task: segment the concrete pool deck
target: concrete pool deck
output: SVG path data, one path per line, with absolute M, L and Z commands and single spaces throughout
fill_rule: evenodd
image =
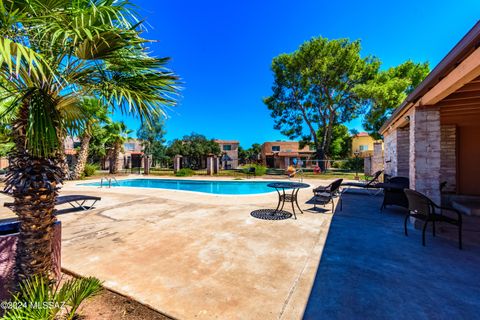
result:
M 127 188 L 100 189 L 96 187 L 77 186 L 67 182 L 61 194 L 84 194 L 101 196 L 102 200 L 93 211 L 70 213 L 58 216 L 62 223 L 62 267 L 74 273 L 86 276 L 95 276 L 104 281 L 105 286 L 150 306 L 169 316 L 181 319 L 210 319 L 214 318 L 243 319 L 301 319 L 307 301 L 332 215 L 329 210 L 325 213 L 305 211 L 303 215 L 297 213 L 298 220 L 266 221 L 251 217 L 249 212 L 261 208 L 275 208 L 277 200 L 276 193 L 246 196 L 227 196 L 159 189 Z M 307 209 L 313 206 L 304 204 L 312 195 L 311 189 L 301 189 L 299 196 L 302 209 Z M 327 184 L 326 180 L 313 180 L 312 185 Z M 285 209 L 290 210 L 288 202 Z
M 344 195 L 343 212 L 337 209 L 336 213 L 308 210 L 296 220 L 268 221 L 255 219 L 249 215 L 254 209 L 275 207 L 277 198 L 276 193 L 248 196 L 227 196 L 158 189 L 126 188 L 99 189 L 67 183 L 61 194 L 83 194 L 98 195 L 102 197 L 95 210 L 58 215 L 63 224 L 62 264 L 65 269 L 84 276 L 93 275 L 105 281 L 105 286 L 150 306 L 165 314 L 181 319 L 346 319 L 354 318 L 371 319 L 431 319 L 476 318 L 480 309 L 480 272 L 480 219 L 465 218 L 464 237 L 464 250 L 458 251 L 455 230 L 444 226 L 438 227 L 436 239 L 428 233 L 426 248 L 421 245 L 420 231 L 409 227 L 409 238 L 403 235 L 403 209 L 389 207 L 380 214 L 381 196 L 357 195 L 353 191 Z M 308 209 L 313 206 L 305 203 L 312 196 L 311 189 L 299 190 L 301 209 Z M 305 180 L 313 186 L 329 184 L 327 180 Z M 2 207 L 0 218 L 13 215 Z

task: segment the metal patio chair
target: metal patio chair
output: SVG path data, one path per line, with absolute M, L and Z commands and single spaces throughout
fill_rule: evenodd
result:
M 409 189 L 405 189 L 404 191 L 408 201 L 408 212 L 404 221 L 404 225 L 405 235 L 408 236 L 407 226 L 407 222 L 410 217 L 423 221 L 422 236 L 422 243 L 425 247 L 425 234 L 428 223 L 432 221 L 432 227 L 433 235 L 434 237 L 436 232 L 435 228 L 436 222 L 446 222 L 458 226 L 458 233 L 459 249 L 462 249 L 462 217 L 460 212 L 453 208 L 439 206 L 427 197 L 419 192 Z M 442 214 L 442 210 L 448 210 L 456 213 L 457 217 L 453 218 Z

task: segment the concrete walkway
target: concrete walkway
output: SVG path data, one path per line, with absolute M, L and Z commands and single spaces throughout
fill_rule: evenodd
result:
M 110 189 L 77 186 L 73 183 L 68 183 L 62 190 L 62 194 L 79 194 L 100 195 L 102 200 L 93 211 L 63 214 L 58 216 L 62 223 L 62 267 L 79 275 L 97 277 L 103 281 L 105 286 L 175 318 L 186 319 L 300 319 L 304 310 L 322 251 L 332 213 L 307 212 L 298 215 L 298 220 L 290 219 L 278 221 L 259 220 L 250 216 L 251 211 L 262 208 L 276 208 L 277 193 L 249 196 L 223 196 L 158 189 L 128 188 L 119 187 Z M 311 189 L 302 189 L 300 193 L 301 203 L 305 203 L 312 195 Z M 313 185 L 329 183 L 316 180 Z M 302 208 L 307 209 L 312 206 L 303 204 Z
M 337 211 L 333 218 L 307 307 L 303 319 L 480 319 L 480 244 L 477 240 L 480 233 L 480 219 L 470 221 L 465 225 L 464 250 L 460 251 L 457 246 L 455 229 L 440 228 L 440 234 L 433 238 L 431 232 L 428 233 L 426 247 L 421 246 L 421 232 L 409 226 L 409 237 L 403 235 L 403 210 L 391 208 L 379 213 L 381 198 L 355 194 L 344 194 L 343 212 Z

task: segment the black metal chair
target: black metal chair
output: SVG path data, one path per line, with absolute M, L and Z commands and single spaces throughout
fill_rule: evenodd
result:
M 416 191 L 409 189 L 405 189 L 404 191 L 408 201 L 408 211 L 404 223 L 405 235 L 408 236 L 407 225 L 408 218 L 412 217 L 424 221 L 422 232 L 422 243 L 425 247 L 425 232 L 429 221 L 432 222 L 432 226 L 433 236 L 435 236 L 435 222 L 446 222 L 458 226 L 458 230 L 459 248 L 462 249 L 462 217 L 460 212 L 453 208 L 443 207 L 436 204 L 426 196 Z M 448 217 L 442 214 L 442 210 L 446 210 L 454 212 L 457 214 L 457 218 Z M 441 211 L 439 213 L 435 212 L 437 208 Z
M 340 189 L 343 179 L 337 179 L 327 186 L 320 186 L 314 189 L 313 188 L 314 198 L 314 208 L 316 209 L 317 202 L 325 206 L 327 204 L 331 202 L 332 204 L 332 211 L 333 213 L 335 208 L 334 199 L 339 198 L 340 205 L 340 209 L 342 212 L 343 206 Z
M 247 172 L 246 173 L 247 179 L 250 176 L 256 177 L 256 168 L 254 167 L 249 167 Z

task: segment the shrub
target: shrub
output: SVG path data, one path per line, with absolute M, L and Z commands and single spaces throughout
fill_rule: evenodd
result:
M 242 168 L 242 172 L 246 174 L 249 173 L 250 168 L 253 167 L 255 168 L 255 175 L 259 176 L 264 175 L 267 171 L 267 167 L 266 167 L 262 165 L 254 164 L 249 164 L 251 165 L 247 165 Z
M 19 290 L 13 297 L 11 304 L 15 306 L 14 308 L 7 308 L 2 319 L 12 320 L 25 319 L 42 319 L 47 320 L 64 319 L 71 320 L 82 318 L 77 312 L 82 302 L 95 296 L 101 293 L 102 289 L 101 282 L 97 279 L 92 277 L 84 278 L 73 278 L 65 282 L 60 288 L 52 284 L 50 280 L 38 276 L 34 276 L 20 283 Z
M 193 170 L 189 168 L 183 168 L 179 170 L 174 174 L 178 177 L 182 177 L 193 176 L 195 174 L 194 170 Z
M 364 162 L 363 158 L 350 158 L 344 161 L 340 162 L 339 163 L 339 168 L 341 169 L 353 171 L 358 170 L 359 172 L 363 171 L 364 167 Z
M 100 167 L 96 164 L 88 164 L 88 162 L 85 166 L 83 174 L 84 178 L 85 177 L 93 176 L 95 173 L 99 168 Z

